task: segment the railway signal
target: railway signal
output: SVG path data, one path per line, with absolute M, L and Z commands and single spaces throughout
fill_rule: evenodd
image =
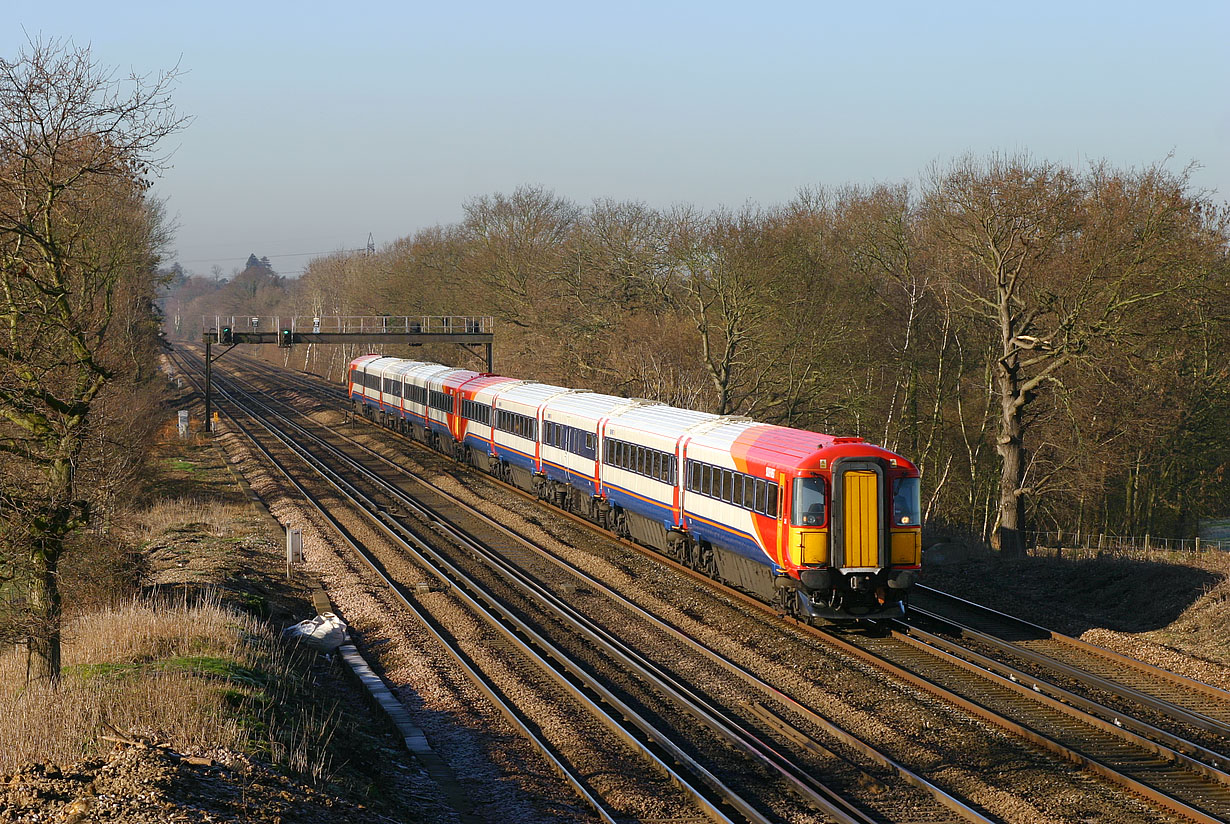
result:
M 279 333 L 278 344 L 279 348 L 290 348 L 293 344 L 293 334 L 291 328 L 282 328 Z

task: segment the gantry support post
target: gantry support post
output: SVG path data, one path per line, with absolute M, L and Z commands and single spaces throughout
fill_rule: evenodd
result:
M 212 431 L 212 356 L 212 344 L 207 335 L 205 342 L 205 373 L 204 394 L 205 420 L 204 431 L 208 432 Z

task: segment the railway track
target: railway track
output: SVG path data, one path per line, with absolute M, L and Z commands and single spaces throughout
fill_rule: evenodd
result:
M 552 614 L 537 621 L 538 627 L 552 620 L 566 625 L 568 633 L 610 657 L 619 671 L 645 681 L 712 734 L 759 763 L 765 772 L 786 784 L 809 805 L 835 821 L 990 821 L 985 817 L 812 713 L 812 720 L 843 748 L 861 752 L 866 768 L 834 752 L 835 745 L 818 742 L 786 719 L 786 711 L 769 706 L 780 694 L 750 674 L 629 603 L 609 588 L 475 511 L 426 486 L 409 496 L 394 482 L 374 479 L 374 468 L 266 407 L 261 411 L 224 389 L 224 396 L 258 414 L 266 428 L 277 418 L 278 440 L 331 477 L 331 481 L 405 539 L 416 530 L 405 525 L 404 513 L 448 534 L 452 541 L 468 550 L 467 557 L 479 558 L 503 583 L 514 582 Z M 578 584 L 608 597 L 678 643 L 687 643 L 711 664 L 761 690 L 761 702 L 736 701 L 734 709 L 714 699 L 615 636 L 541 582 L 558 576 L 561 569 L 578 581 L 562 585 L 564 594 L 574 594 Z M 493 581 L 477 582 L 483 570 L 463 569 L 457 558 L 447 560 L 433 553 L 435 569 L 454 588 L 475 590 L 475 601 L 498 605 L 506 618 L 514 612 L 507 596 L 484 588 Z M 623 718 L 644 718 L 637 726 L 679 761 L 686 757 L 681 749 L 661 742 L 670 740 L 634 707 L 619 702 L 609 688 L 601 700 L 616 704 Z M 581 678 L 587 667 L 523 622 L 516 632 L 534 638 L 534 645 L 545 649 L 575 677 Z M 703 783 L 749 820 L 766 820 L 751 805 L 709 773 Z M 333 460 L 323 460 L 326 453 L 364 478 L 372 490 L 359 491 L 349 471 L 344 480 Z M 836 775 L 849 784 L 840 793 L 819 780 L 816 775 Z M 405 470 L 368 452 L 365 458 L 385 464 L 384 469 L 405 476 Z M 529 571 L 521 568 L 535 558 L 547 563 Z M 847 801 L 846 794 L 865 796 L 863 804 Z M 792 709 L 806 718 L 810 712 L 797 704 Z M 746 764 L 726 771 L 746 775 Z M 705 775 L 705 770 L 691 761 L 691 771 Z M 659 719 L 671 712 L 669 708 L 656 711 Z M 900 786 L 887 786 L 884 777 Z
M 919 687 L 1053 751 L 1190 820 L 1205 821 L 1225 820 L 1230 809 L 1225 773 L 1144 736 L 1112 725 L 1109 730 L 1090 722 L 1091 717 L 1037 691 L 1013 682 L 1013 676 L 997 676 L 995 670 L 899 631 L 878 638 L 847 633 L 825 633 L 828 642 Z M 758 704 L 753 709 L 764 724 L 772 725 L 773 712 Z M 780 735 L 792 726 L 778 714 L 777 725 Z M 655 554 L 658 560 L 683 569 Z M 1207 760 L 1211 751 L 1197 753 Z M 294 389 L 304 391 L 306 387 L 299 383 Z M 333 400 L 345 398 L 335 391 Z
M 943 629 L 1018 662 L 1022 669 L 1043 678 L 1049 677 L 1080 686 L 1084 695 L 1110 696 L 1121 711 L 1166 719 L 1191 740 L 1216 753 L 1217 766 L 1224 768 L 1230 763 L 1230 693 L 1200 682 L 1162 670 L 1139 661 L 938 590 L 920 586 L 912 596 L 910 625 Z
M 590 717 L 601 729 L 587 729 L 585 724 L 572 724 L 567 727 L 575 739 L 598 742 L 607 757 L 603 765 L 588 764 L 590 774 L 624 774 L 668 798 L 666 808 L 679 815 L 679 805 L 670 805 L 669 797 L 676 788 L 693 806 L 692 818 L 731 824 L 735 821 L 768 822 L 750 809 L 750 817 L 732 818 L 720 809 L 721 799 L 740 805 L 738 794 L 721 787 L 707 787 L 695 777 L 705 775 L 703 769 L 691 776 L 672 765 L 692 762 L 667 738 L 658 734 L 597 683 L 567 677 L 558 660 L 548 660 L 549 652 L 532 644 L 515 618 L 502 613 L 481 593 L 453 586 L 446 568 L 438 566 L 428 547 L 388 516 L 387 508 L 368 498 L 293 441 L 262 421 L 257 413 L 254 426 L 247 425 L 237 416 L 230 416 L 234 426 L 303 499 L 322 516 L 407 613 L 412 615 L 506 720 L 532 746 L 594 812 L 600 820 L 614 824 L 616 816 L 574 764 L 591 753 L 566 753 L 543 732 L 543 726 L 507 697 L 509 682 L 499 683 L 472 663 L 473 653 L 458 641 L 458 632 L 441 625 L 426 606 L 421 580 L 434 578 L 449 596 L 457 598 L 493 633 L 501 662 L 513 672 L 523 705 L 531 697 L 536 704 L 555 707 L 563 715 L 574 719 Z M 344 502 L 364 513 L 369 524 L 418 562 L 421 572 L 410 585 L 394 579 L 385 560 L 354 535 L 354 525 L 347 526 L 335 513 Z M 299 463 L 337 495 L 332 499 L 311 490 L 287 468 Z M 241 414 L 246 408 L 243 402 L 223 391 Z M 645 766 L 658 776 L 645 775 Z

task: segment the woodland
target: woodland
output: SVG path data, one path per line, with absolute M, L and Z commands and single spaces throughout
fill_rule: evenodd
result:
M 30 678 L 58 680 L 63 613 L 62 571 L 72 560 L 107 557 L 111 523 L 131 504 L 168 387 L 157 366 L 165 341 L 201 341 L 204 317 L 232 316 L 490 315 L 496 320 L 496 369 L 506 374 L 865 439 L 898 451 L 921 467 L 926 530 L 1021 553 L 1035 530 L 1190 536 L 1201 518 L 1230 515 L 1226 478 L 1230 457 L 1230 210 L 1169 159 L 1138 169 L 1097 163 L 1078 169 L 1026 156 L 964 157 L 908 183 L 801 189 L 789 203 L 715 210 L 604 200 L 581 205 L 538 185 L 472 198 L 459 222 L 420 230 L 373 250 L 319 256 L 292 280 L 255 255 L 232 277 L 202 277 L 159 267 L 170 240 L 168 222 L 150 187 L 165 165 L 164 142 L 188 123 L 171 102 L 178 71 L 119 77 L 69 42 L 34 41 L 14 59 L 0 59 L 0 596 L 5 639 L 27 643 Z M 354 348 L 301 346 L 264 353 L 292 367 L 340 379 Z M 436 346 L 387 352 L 476 368 L 481 361 L 466 350 Z
M 0 515 L 0 639 L 27 643 L 29 679 L 60 678 L 64 564 L 74 559 L 107 558 L 111 519 L 131 500 L 160 411 L 166 384 L 159 373 L 160 327 L 155 298 L 165 279 L 156 267 L 169 236 L 160 203 L 149 195 L 152 181 L 162 164 L 157 145 L 185 123 L 169 100 L 176 73 L 121 77 L 94 61 L 88 49 L 55 40 L 34 42 L 13 60 L 0 59 Z
M 230 278 L 191 276 L 176 268 L 163 302 L 169 337 L 196 341 L 218 316 L 490 315 L 496 320 L 495 370 L 500 373 L 846 436 L 859 436 L 904 454 L 921 468 L 928 532 L 1020 553 L 1034 531 L 1192 537 L 1201 518 L 1230 515 L 1226 473 L 1230 460 L 1230 264 L 1230 211 L 1168 158 L 1145 168 L 1117 168 L 1102 162 L 1078 169 L 1026 156 L 963 157 L 910 183 L 801 189 L 788 204 L 713 210 L 601 200 L 583 206 L 538 185 L 470 199 L 460 222 L 417 231 L 375 250 L 318 256 L 297 279 L 282 277 L 255 255 Z M 288 366 L 339 379 L 355 348 L 303 346 L 263 352 Z M 385 346 L 389 354 L 482 369 L 480 359 L 459 348 Z

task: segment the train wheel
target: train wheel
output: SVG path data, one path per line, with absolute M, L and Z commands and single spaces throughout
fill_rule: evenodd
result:
M 612 523 L 612 530 L 620 537 L 626 539 L 631 539 L 631 532 L 628 525 L 628 521 L 626 513 L 621 509 L 616 508 L 612 511 L 610 519 Z
M 774 605 L 783 617 L 797 618 L 798 611 L 797 594 L 797 590 L 792 587 L 777 587 L 775 592 Z
M 709 577 L 713 578 L 717 577 L 716 555 L 711 544 L 702 540 L 694 551 L 694 555 L 692 567 L 697 571 Z

